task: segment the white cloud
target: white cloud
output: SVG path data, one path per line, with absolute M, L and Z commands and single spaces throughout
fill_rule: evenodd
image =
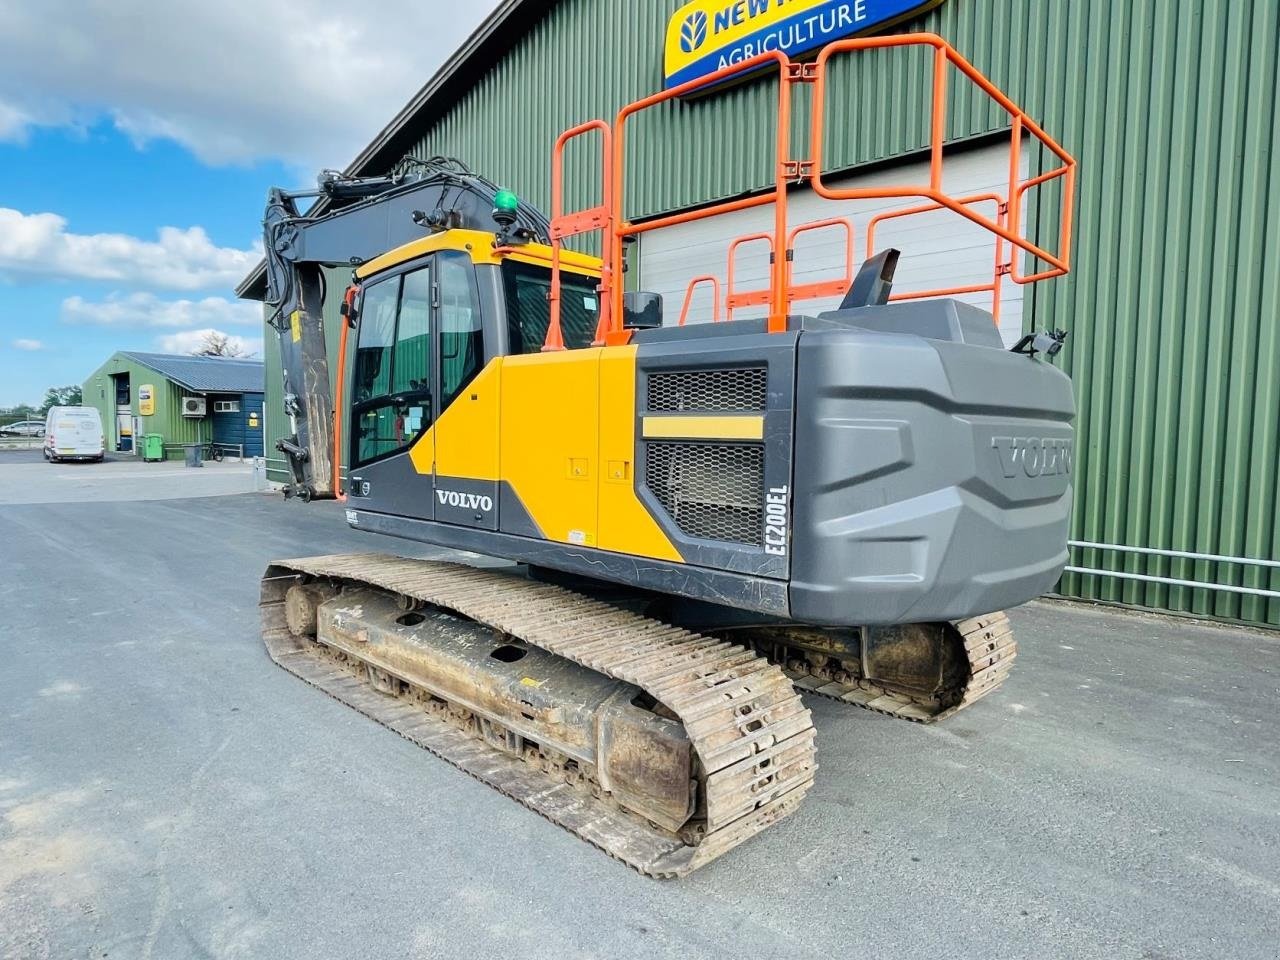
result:
M 12 341 L 13 348 L 23 351 L 38 351 L 42 349 L 44 345 L 41 341 L 32 339 L 16 339 Z
M 262 357 L 263 341 L 261 337 L 245 337 L 228 335 L 223 331 L 207 328 L 161 336 L 156 339 L 156 345 L 160 351 L 166 353 L 187 354 L 196 351 L 204 344 L 207 337 L 211 334 L 228 337 L 228 345 L 237 349 L 246 355 Z
M 191 328 L 215 325 L 258 325 L 262 323 L 262 307 L 254 302 L 231 300 L 221 297 L 209 297 L 198 300 L 164 300 L 149 292 L 137 292 L 126 295 L 113 294 L 101 301 L 87 301 L 78 295 L 64 299 L 61 306 L 61 317 L 64 322 L 130 328 L 158 327 L 163 328 Z
M 26 114 L 0 99 L 0 142 L 15 141 L 20 141 L 24 139 L 27 127 L 30 123 L 30 119 Z
M 496 4 L 496 0 L 460 4 L 449 0 L 388 0 L 376 6 L 376 15 L 345 0 L 239 0 L 225 3 L 173 3 L 166 0 L 133 0 L 124 14 L 117 4 L 54 0 L 39 2 L 0 2 L 0 137 L 15 138 L 28 126 L 84 122 L 87 115 L 110 115 L 117 127 L 140 143 L 160 137 L 179 141 L 208 163 L 238 162 L 274 156 L 308 167 L 344 166 L 418 90 Z
M 68 232 L 66 219 L 54 213 L 25 213 L 0 206 L 0 276 L 103 280 L 181 290 L 192 290 L 233 286 L 259 261 L 260 250 L 216 247 L 202 227 L 160 227 L 155 241 L 115 233 L 79 234 Z

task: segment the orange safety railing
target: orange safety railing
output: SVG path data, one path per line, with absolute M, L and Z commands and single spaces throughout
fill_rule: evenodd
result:
M 597 131 L 601 137 L 601 154 L 605 161 L 611 156 L 612 129 L 603 120 L 593 120 L 566 130 L 557 139 L 553 150 L 552 167 L 552 215 L 550 221 L 551 269 L 549 324 L 543 347 L 543 351 L 564 350 L 561 322 L 561 288 L 560 262 L 564 240 L 569 237 L 597 231 L 602 233 L 602 245 L 608 250 L 611 243 L 614 181 L 606 168 L 602 180 L 601 203 L 596 206 L 569 213 L 564 212 L 563 183 L 564 152 L 569 142 Z M 595 342 L 601 344 L 611 327 L 613 302 L 611 295 L 613 276 L 612 262 L 606 252 L 598 287 L 600 307 Z M 622 310 L 620 300 L 617 306 L 619 318 Z
M 1002 278 L 1011 269 L 1004 259 L 1004 239 L 996 234 L 993 274 L 991 283 L 954 286 L 891 294 L 889 300 L 894 301 L 987 292 L 992 295 L 992 310 L 993 320 L 998 327 L 1000 318 Z M 884 221 L 948 209 L 938 202 L 920 205 L 883 212 L 871 218 L 868 223 L 866 242 L 867 258 L 875 254 L 875 232 L 878 225 Z M 967 205 L 985 202 L 995 202 L 997 210 L 997 223 L 1006 223 L 1007 206 L 1000 194 L 984 193 L 957 198 L 957 202 Z
M 337 375 L 335 379 L 335 398 L 333 423 L 332 488 L 335 499 L 344 503 L 348 498 L 341 485 L 341 465 L 343 457 L 342 445 L 344 440 L 342 428 L 345 397 L 344 392 L 347 370 L 348 338 L 352 323 L 351 319 L 361 288 L 353 282 L 344 293 L 340 330 Z
M 813 164 L 808 181 L 816 194 L 830 200 L 877 199 L 896 197 L 918 197 L 929 200 L 981 226 L 1026 253 L 1050 265 L 1049 269 L 1027 276 L 1020 276 L 1015 268 L 1010 271 L 1015 282 L 1026 283 L 1063 275 L 1069 272 L 1071 225 L 1076 161 L 1028 115 L 940 37 L 931 33 L 861 38 L 834 42 L 824 48 L 817 60 L 812 109 L 810 153 Z M 930 175 L 928 184 L 883 187 L 839 188 L 824 184 L 822 165 L 829 65 L 832 58 L 847 52 L 922 45 L 934 47 L 930 141 Z M 948 67 L 956 68 L 1009 114 L 1012 122 L 1008 189 L 1009 215 L 1004 223 L 978 214 L 944 191 L 942 180 L 943 153 L 946 125 L 946 88 Z M 1026 191 L 1060 177 L 1063 181 L 1061 228 L 1056 253 L 1048 250 L 1019 235 L 1021 201 Z M 1035 137 L 1046 149 L 1061 160 L 1063 164 L 1023 184 L 1020 174 L 1022 133 Z
M 732 320 L 734 311 L 740 307 L 764 305 L 769 305 L 772 301 L 772 288 L 768 287 L 745 291 L 736 290 L 736 275 L 737 253 L 739 247 L 763 241 L 768 244 L 771 269 L 775 260 L 774 253 L 775 247 L 773 235 L 765 233 L 755 233 L 736 238 L 729 246 L 727 258 L 726 313 L 728 320 Z
M 624 239 L 650 231 L 768 204 L 775 205 L 773 236 L 777 250 L 785 243 L 786 225 L 787 183 L 794 178 L 795 165 L 789 161 L 791 113 L 791 62 L 784 54 L 771 50 L 627 105 L 618 112 L 614 127 L 612 176 L 613 180 L 613 244 L 606 257 L 606 263 L 622 263 Z M 624 174 L 626 122 L 633 116 L 647 109 L 732 78 L 752 73 L 775 64 L 779 73 L 779 84 L 773 186 L 764 193 L 714 204 L 700 209 L 680 212 L 637 223 L 626 219 L 623 204 L 626 183 Z M 785 267 L 781 258 L 775 257 L 771 269 L 768 328 L 771 333 L 786 330 Z M 613 291 L 613 308 L 606 343 L 626 343 L 631 333 L 623 328 L 623 291 L 618 284 Z
M 569 129 L 556 140 L 553 158 L 551 238 L 551 317 L 544 350 L 564 349 L 560 320 L 560 254 L 564 238 L 596 230 L 603 235 L 600 311 L 595 344 L 628 343 L 632 332 L 624 328 L 624 289 L 619 277 L 624 261 L 624 243 L 644 233 L 760 206 L 773 205 L 773 230 L 735 239 L 730 247 L 724 304 L 729 320 L 738 307 L 767 305 L 767 331 L 785 332 L 790 305 L 797 300 L 842 295 L 854 277 L 853 224 L 841 218 L 821 220 L 787 231 L 787 186 L 806 182 L 816 195 L 831 200 L 919 198 L 927 203 L 877 215 L 868 223 L 868 256 L 873 251 L 876 225 L 888 219 L 946 209 L 988 230 L 997 238 L 992 282 L 892 295 L 894 300 L 990 291 L 998 320 L 1002 277 L 1024 285 L 1069 272 L 1076 161 L 1028 115 L 941 38 L 931 33 L 849 39 L 828 44 L 814 63 L 796 64 L 779 51 L 769 51 L 622 107 L 611 126 L 598 119 Z M 762 192 L 634 223 L 624 211 L 626 124 L 638 113 L 696 91 L 772 67 L 778 70 L 777 126 L 771 184 Z M 841 187 L 824 183 L 823 157 L 830 63 L 834 57 L 866 50 L 922 46 L 932 48 L 929 183 L 870 187 Z M 1008 193 L 951 197 L 943 186 L 943 153 L 947 124 L 947 79 L 949 69 L 957 70 L 1008 114 L 1011 121 Z M 568 142 L 593 131 L 601 134 L 603 151 L 601 204 L 569 214 L 563 211 L 563 152 Z M 844 277 L 794 286 L 794 242 L 802 232 L 838 228 L 846 231 Z M 1062 188 L 1058 243 L 1052 251 L 1020 235 L 1021 214 L 1028 192 L 1058 179 Z M 771 253 L 768 288 L 743 291 L 736 288 L 736 254 L 740 245 L 767 240 Z M 813 84 L 808 159 L 790 158 L 791 98 L 793 84 Z M 1022 136 L 1033 136 L 1061 165 L 1025 181 L 1021 180 Z M 719 284 L 713 277 L 695 277 L 687 289 L 679 323 L 685 323 L 695 287 L 711 282 L 719 316 Z M 1024 276 L 1018 268 L 1016 250 L 1048 266 Z M 997 204 L 994 220 L 972 208 L 983 201 Z
M 787 234 L 786 249 L 789 253 L 785 260 L 786 281 L 785 290 L 787 310 L 797 301 L 843 295 L 852 281 L 854 274 L 854 233 L 852 224 L 844 218 L 829 218 L 797 226 Z M 796 239 L 802 234 L 832 228 L 841 228 L 845 234 L 844 275 L 840 278 L 797 285 L 793 281 L 795 259 L 789 254 L 794 251 Z M 727 258 L 727 283 L 725 301 L 727 318 L 732 320 L 735 309 L 745 307 L 771 304 L 772 291 L 768 287 L 741 291 L 736 287 L 737 257 L 738 248 L 750 243 L 768 242 L 770 258 L 775 254 L 772 234 L 758 233 L 736 238 L 729 246 Z
M 801 225 L 791 231 L 787 239 L 788 289 L 788 305 L 797 301 L 845 295 L 854 278 L 854 233 L 852 223 L 845 218 L 829 218 Z M 797 238 L 802 234 L 841 227 L 845 235 L 844 275 L 839 279 L 813 282 L 797 285 L 792 282 L 792 274 L 795 264 L 794 252 Z
M 682 305 L 678 326 L 685 326 L 689 310 L 695 289 L 701 284 L 710 283 L 712 287 L 712 322 L 717 324 L 720 320 L 720 284 L 718 278 L 712 275 L 704 275 L 693 278 L 687 288 Z

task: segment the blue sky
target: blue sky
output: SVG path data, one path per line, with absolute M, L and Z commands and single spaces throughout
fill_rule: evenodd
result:
M 79 383 L 116 349 L 189 351 L 209 329 L 231 334 L 249 351 L 261 351 L 260 309 L 234 299 L 233 286 L 258 259 L 261 210 L 268 186 L 310 184 L 321 167 L 343 167 L 415 92 L 496 4 L 487 0 L 461 11 L 443 0 L 387 0 L 375 23 L 360 20 L 357 8 L 331 0 L 258 0 L 182 10 L 156 0 L 85 6 L 69 0 L 0 0 L 0 298 L 0 406 L 40 402 L 49 386 Z

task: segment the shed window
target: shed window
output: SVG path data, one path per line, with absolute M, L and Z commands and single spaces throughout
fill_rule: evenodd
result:
M 240 400 L 214 400 L 214 413 L 233 413 L 240 412 Z

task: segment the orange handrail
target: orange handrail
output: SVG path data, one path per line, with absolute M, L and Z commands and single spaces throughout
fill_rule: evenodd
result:
M 1004 240 L 998 234 L 995 239 L 995 257 L 992 282 L 987 284 L 965 285 L 891 294 L 889 300 L 894 301 L 987 292 L 991 293 L 993 298 L 992 314 L 994 322 L 998 327 L 1001 309 L 1001 292 L 1003 276 L 1010 271 L 1009 265 L 1004 263 Z M 932 202 L 925 204 L 883 212 L 871 218 L 868 223 L 866 242 L 867 257 L 875 253 L 875 229 L 883 221 L 936 211 L 949 208 L 941 204 Z M 1003 197 L 998 194 L 988 192 L 957 198 L 957 202 L 966 205 L 984 202 L 994 202 L 997 207 L 997 221 L 1004 224 L 1007 212 Z
M 683 302 L 678 325 L 685 326 L 694 291 L 699 284 L 710 283 L 712 287 L 712 323 L 720 323 L 720 286 L 718 278 L 712 275 L 702 275 L 692 279 L 686 290 Z
M 347 347 L 349 330 L 351 326 L 350 319 L 360 287 L 352 283 L 345 292 L 344 297 L 345 312 L 341 319 L 338 358 L 338 367 L 335 378 L 335 400 L 333 420 L 333 446 L 332 485 L 334 496 L 338 501 L 345 502 L 347 498 L 341 487 L 340 476 L 340 468 L 342 453 L 342 421 L 344 410 Z
M 773 235 L 766 233 L 755 233 L 742 236 L 733 240 L 729 246 L 727 256 L 727 282 L 725 299 L 727 319 L 732 321 L 735 308 L 746 306 L 767 305 L 771 303 L 772 290 L 768 287 L 739 292 L 735 292 L 736 265 L 738 248 L 747 244 L 763 241 L 768 244 L 771 264 L 776 261 L 774 239 Z
M 983 227 L 1032 256 L 1051 265 L 1051 269 L 1034 275 L 1037 280 L 1062 275 L 1070 270 L 1070 245 L 1076 162 L 1051 136 L 945 41 L 935 34 L 912 34 L 860 38 L 833 42 L 823 49 L 817 60 L 811 121 L 810 151 L 813 162 L 808 183 L 819 196 L 833 200 L 921 197 L 943 206 Z M 921 45 L 934 47 L 929 184 L 866 188 L 838 188 L 825 185 L 822 179 L 825 108 L 830 59 L 843 53 L 873 49 Z M 1012 120 L 1009 186 L 1010 213 L 1006 223 L 980 215 L 946 194 L 942 188 L 942 167 L 946 120 L 946 67 L 955 67 L 1006 111 Z M 1018 235 L 1020 198 L 1027 189 L 1062 177 L 1063 183 L 1061 225 L 1057 252 L 1052 252 Z M 1026 130 L 1062 161 L 1062 165 L 1023 184 L 1020 177 L 1021 135 Z M 1017 282 L 1033 282 L 1014 273 Z
M 781 249 L 786 239 L 786 188 L 795 164 L 789 163 L 791 106 L 790 59 L 778 51 L 768 51 L 624 106 L 618 113 L 614 124 L 613 159 L 613 245 L 606 258 L 607 263 L 622 263 L 622 245 L 626 237 L 661 228 L 772 203 L 775 207 L 773 238 L 776 249 Z M 641 111 L 731 78 L 753 72 L 775 63 L 779 71 L 779 83 L 774 180 L 772 189 L 756 196 L 721 202 L 696 210 L 681 212 L 638 223 L 626 219 L 622 206 L 625 193 L 625 126 L 628 119 Z M 786 329 L 785 265 L 782 258 L 774 257 L 771 267 L 768 332 L 780 332 Z M 609 343 L 626 343 L 631 333 L 622 327 L 622 291 L 620 285 L 613 290 L 614 301 L 611 328 L 605 339 Z
M 549 323 L 542 351 L 564 350 L 560 311 L 561 293 L 560 258 L 564 238 L 599 230 L 602 234 L 602 245 L 607 248 L 610 243 L 613 204 L 612 200 L 613 180 L 607 168 L 607 161 L 611 153 L 612 130 L 606 122 L 597 119 L 580 124 L 563 132 L 554 143 L 552 163 L 552 214 L 550 222 L 551 270 Z M 602 166 L 602 196 L 600 205 L 565 214 L 563 207 L 563 169 L 565 148 L 570 141 L 592 132 L 599 132 L 601 136 Z M 612 263 L 607 255 L 603 258 L 600 282 L 598 287 L 600 311 L 594 343 L 602 343 L 607 331 L 611 329 L 611 292 L 613 277 Z M 618 303 L 619 317 L 623 307 Z
M 846 293 L 854 278 L 854 233 L 852 223 L 846 218 L 827 218 L 798 226 L 789 233 L 787 241 L 788 305 L 800 300 L 815 299 L 833 296 L 842 296 Z M 795 263 L 794 254 L 796 238 L 802 234 L 835 227 L 842 228 L 846 236 L 844 276 L 837 280 L 817 281 L 797 286 L 791 281 Z
M 552 316 L 544 349 L 564 349 L 560 320 L 560 244 L 565 237 L 598 229 L 602 234 L 601 314 L 594 343 L 611 345 L 630 342 L 631 332 L 624 327 L 624 285 L 616 279 L 624 261 L 624 242 L 642 233 L 771 204 L 775 207 L 771 231 L 736 239 L 730 247 L 725 305 L 728 318 L 742 305 L 768 305 L 767 331 L 786 331 L 788 310 L 795 300 L 840 294 L 853 279 L 853 225 L 838 218 L 816 221 L 787 232 L 787 186 L 806 182 L 816 195 L 830 200 L 921 198 L 927 204 L 874 217 L 868 227 L 868 256 L 872 249 L 875 225 L 883 219 L 944 208 L 990 231 L 996 238 L 993 282 L 894 295 L 894 300 L 990 291 L 997 321 L 1003 275 L 1023 285 L 1069 272 L 1076 161 L 1028 115 L 940 37 L 931 33 L 849 39 L 828 44 L 812 64 L 795 64 L 779 50 L 766 52 L 626 105 L 619 110 L 612 126 L 598 119 L 567 130 L 557 139 L 553 153 L 552 280 Z M 641 111 L 740 76 L 776 66 L 780 74 L 772 183 L 762 192 L 634 223 L 624 211 L 626 122 Z M 928 184 L 853 188 L 824 184 L 822 165 L 829 61 L 846 52 L 911 46 L 933 48 Z M 1008 192 L 953 198 L 945 191 L 942 178 L 947 119 L 947 74 L 953 67 L 999 105 L 1012 119 Z M 568 141 L 592 131 L 601 133 L 603 151 L 602 200 L 601 205 L 567 215 L 563 210 L 563 152 Z M 793 244 L 804 231 L 836 227 L 847 230 L 845 278 L 793 286 Z M 1055 251 L 1020 236 L 1021 209 L 1029 191 L 1057 179 L 1062 181 L 1060 228 Z M 771 252 L 768 288 L 748 291 L 735 290 L 736 249 L 740 244 L 767 239 Z M 790 158 L 791 88 L 794 83 L 813 83 L 808 159 Z M 1021 139 L 1024 133 L 1036 138 L 1062 164 L 1024 182 L 1021 177 Z M 1006 243 L 1049 267 L 1023 276 L 1013 255 L 1005 263 Z M 718 282 L 708 276 L 691 281 L 680 316 L 684 324 L 695 286 L 711 281 L 719 310 Z M 998 209 L 994 220 L 971 208 L 974 203 L 995 201 Z

